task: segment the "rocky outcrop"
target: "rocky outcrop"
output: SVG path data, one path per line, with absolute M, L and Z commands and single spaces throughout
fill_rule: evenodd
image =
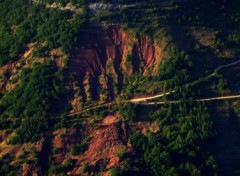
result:
M 147 36 L 140 35 L 136 35 L 131 33 L 124 32 L 120 26 L 112 26 L 107 29 L 103 29 L 99 28 L 93 29 L 86 31 L 82 34 L 80 41 L 72 51 L 70 63 L 70 67 L 73 72 L 84 74 L 88 73 L 95 77 L 96 76 L 106 73 L 106 64 L 108 60 L 113 60 L 115 72 L 118 73 L 120 68 L 122 68 L 124 73 L 128 73 L 124 65 L 127 58 L 129 56 L 131 60 L 130 61 L 133 66 L 134 72 L 138 72 L 141 66 L 145 73 L 147 72 L 148 68 L 157 63 L 161 58 L 161 48 L 155 43 Z
M 162 58 L 162 50 L 150 37 L 128 31 L 129 32 L 124 31 L 120 26 L 111 26 L 106 29 L 102 28 L 92 28 L 83 32 L 77 45 L 72 50 L 69 62 L 69 75 L 74 74 L 76 79 L 82 86 L 82 90 L 86 92 L 87 97 L 82 98 L 85 99 L 90 99 L 95 101 L 101 99 L 101 101 L 106 101 L 113 100 L 115 96 L 121 92 L 124 76 L 127 77 L 135 73 L 140 73 L 144 75 L 149 74 L 150 70 L 156 71 L 158 64 Z M 100 93 L 106 92 L 105 97 Z M 91 91 L 91 96 L 87 94 Z M 102 82 L 104 77 L 104 83 Z M 103 84 L 104 88 L 101 87 Z
M 123 121 L 119 121 L 118 117 L 114 116 L 106 116 L 103 120 L 96 131 L 95 130 L 92 134 L 91 140 L 89 141 L 87 150 L 81 155 L 75 157 L 76 161 L 77 160 L 72 170 L 68 172 L 68 175 L 79 175 L 83 174 L 82 172 L 84 163 L 89 165 L 90 169 L 89 168 L 89 173 L 84 175 L 93 175 L 97 173 L 101 172 L 100 166 L 104 166 L 107 170 L 113 166 L 119 166 L 121 161 L 118 155 L 122 149 L 126 149 L 127 152 L 128 134 L 125 132 L 127 131 Z

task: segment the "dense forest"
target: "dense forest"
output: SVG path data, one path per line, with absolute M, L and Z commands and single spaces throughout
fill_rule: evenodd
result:
M 190 1 L 170 1 L 104 0 L 35 0 L 30 1 L 20 0 L 0 0 L 0 175 L 6 176 L 25 175 L 51 175 L 55 176 L 72 175 L 109 175 L 113 176 L 126 175 L 181 176 L 232 175 L 239 170 L 238 159 L 239 149 L 240 85 L 239 67 L 240 39 L 239 27 L 240 17 L 240 2 L 232 0 Z
M 1 52 L 0 59 L 0 65 L 6 64 L 9 61 L 15 59 L 23 52 L 24 48 L 24 44 L 32 42 L 37 42 L 39 46 L 39 49 L 42 48 L 45 50 L 52 48 L 56 48 L 61 47 L 64 52 L 68 53 L 74 42 L 76 42 L 78 38 L 77 36 L 85 21 L 85 13 L 81 14 L 73 14 L 68 11 L 62 11 L 46 7 L 40 4 L 39 5 L 35 5 L 29 1 L 19 0 L 13 2 L 5 0 L 0 2 L 0 8 L 1 13 L 0 24 L 0 37 L 1 41 L 0 48 Z
M 148 174 L 153 175 L 216 175 L 217 164 L 215 157 L 211 155 L 206 151 L 204 150 L 207 139 L 208 140 L 212 137 L 214 133 L 212 130 L 212 123 L 206 108 L 203 104 L 189 104 L 183 103 L 178 106 L 172 106 L 167 104 L 152 114 L 150 118 L 156 119 L 160 124 L 161 128 L 161 133 L 157 134 L 153 134 L 149 133 L 146 137 L 135 132 L 130 138 L 130 140 L 136 153 L 140 154 L 139 159 L 134 162 L 133 165 L 128 166 L 128 170 L 123 172 L 136 172 L 142 175 Z M 131 168 L 136 168 L 136 170 L 132 170 Z

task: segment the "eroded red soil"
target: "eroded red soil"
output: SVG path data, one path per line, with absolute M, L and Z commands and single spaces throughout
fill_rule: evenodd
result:
M 108 169 L 113 166 L 120 166 L 120 159 L 117 155 L 122 148 L 126 148 L 127 144 L 127 135 L 125 126 L 124 122 L 118 120 L 118 117 L 112 116 L 108 116 L 101 121 L 96 131 L 92 132 L 91 140 L 88 143 L 88 147 L 86 151 L 82 155 L 72 156 L 72 159 L 76 160 L 74 167 L 71 171 L 68 172 L 68 175 L 77 175 L 82 174 L 83 165 L 86 164 L 91 168 L 87 175 L 99 172 L 100 166 L 104 166 L 107 170 Z M 55 146 L 58 145 L 58 147 L 64 148 L 64 144 L 62 142 L 56 141 L 57 139 L 55 138 Z M 68 134 L 69 137 L 64 139 L 71 140 L 68 138 L 72 135 Z M 60 161 L 59 159 L 63 157 L 57 156 L 59 157 L 58 161 Z
M 117 73 L 121 67 L 125 73 L 129 72 L 124 67 L 124 62 L 128 54 L 131 58 L 131 60 L 133 67 L 133 72 L 139 72 L 140 62 L 143 62 L 143 69 L 145 70 L 154 64 L 158 62 L 162 55 L 161 50 L 149 37 L 141 35 L 131 34 L 130 32 L 126 32 L 119 26 L 112 26 L 107 29 L 98 28 L 94 29 L 89 29 L 84 32 L 81 37 L 80 41 L 72 51 L 72 54 L 70 62 L 70 69 L 74 72 L 85 75 L 86 74 L 90 74 L 94 76 L 105 73 L 106 69 L 106 64 L 109 59 L 113 59 L 115 70 Z

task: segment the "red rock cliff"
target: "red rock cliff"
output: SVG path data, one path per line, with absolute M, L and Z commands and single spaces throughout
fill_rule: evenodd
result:
M 81 93 L 83 102 L 91 100 L 111 101 L 121 92 L 125 77 L 129 76 L 135 73 L 140 73 L 145 75 L 149 73 L 149 70 L 156 70 L 158 64 L 161 60 L 162 56 L 162 50 L 150 37 L 142 35 L 129 31 L 125 31 L 119 26 L 112 26 L 106 29 L 100 28 L 92 28 L 84 31 L 80 37 L 80 41 L 78 43 L 72 50 L 68 68 L 69 72 L 68 75 L 74 75 L 75 79 L 74 81 L 79 83 L 79 89 Z M 104 79 L 100 79 L 102 74 Z M 73 106 L 78 106 L 75 102 Z
M 148 68 L 152 66 L 155 67 L 161 58 L 161 48 L 156 45 L 149 37 L 141 35 L 136 36 L 127 32 L 123 31 L 120 26 L 113 26 L 106 29 L 91 29 L 84 32 L 81 37 L 80 41 L 72 51 L 70 67 L 73 72 L 84 74 L 88 73 L 93 76 L 97 76 L 106 72 L 106 64 L 109 59 L 113 59 L 114 64 L 114 68 L 117 73 L 117 69 L 122 68 L 124 73 L 129 73 L 125 65 L 127 63 L 125 62 L 127 55 L 131 58 L 131 62 L 127 64 L 132 64 L 133 68 L 132 72 L 138 72 L 141 66 L 145 74 L 148 70 Z

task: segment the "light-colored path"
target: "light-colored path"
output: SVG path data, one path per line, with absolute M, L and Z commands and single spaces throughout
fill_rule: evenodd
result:
M 174 89 L 173 91 L 159 94 L 152 96 L 141 98 L 135 98 L 127 100 L 122 100 L 121 103 L 126 103 L 128 102 L 137 104 L 150 105 L 158 104 L 162 104 L 166 103 L 164 101 L 156 102 L 146 102 L 147 100 L 151 100 L 171 94 L 176 92 Z M 71 116 L 83 113 L 90 110 L 98 108 L 110 106 L 117 103 L 113 102 L 109 102 L 111 103 L 106 103 L 89 107 L 80 111 L 74 112 L 69 114 L 68 116 Z M 201 99 L 193 100 L 202 102 L 218 100 L 231 99 L 240 98 L 240 95 L 234 95 L 230 96 L 226 96 L 216 97 Z M 215 75 L 217 72 L 218 71 L 224 68 L 226 68 L 237 64 L 240 63 L 240 60 L 234 62 L 220 66 L 215 69 L 213 73 L 206 77 L 207 78 L 208 78 Z M 170 101 L 168 102 L 173 104 L 175 103 L 179 103 L 179 101 Z
M 201 102 L 205 102 L 219 100 L 235 99 L 240 98 L 240 93 L 239 95 L 223 96 L 217 97 L 207 98 L 192 100 L 194 101 Z M 152 105 L 165 104 L 165 102 L 163 101 L 159 101 L 161 102 L 150 102 L 140 103 L 143 105 Z M 171 104 L 175 104 L 180 103 L 180 101 L 167 101 Z
M 166 95 L 168 95 L 173 93 L 176 91 L 172 90 L 174 91 L 160 94 L 153 96 L 148 97 L 140 98 L 129 99 L 128 102 L 135 103 L 141 102 L 149 100 L 154 99 L 165 96 Z
M 229 67 L 237 64 L 240 63 L 240 60 L 236 61 L 232 63 L 220 66 L 219 67 L 215 69 L 215 72 L 227 67 Z
M 152 96 L 148 97 L 140 98 L 136 98 L 128 100 L 128 102 L 134 103 L 138 103 L 153 99 L 160 98 L 158 97 L 163 97 L 164 95 L 168 95 L 176 92 L 174 89 L 172 92 L 168 92 Z M 240 60 L 233 62 L 232 63 L 223 65 L 216 68 L 213 73 L 206 77 L 207 78 L 208 78 L 215 75 L 217 72 L 218 71 L 224 68 L 226 68 L 237 64 L 240 63 Z
M 216 97 L 212 97 L 210 98 L 198 99 L 192 101 L 203 102 L 204 102 L 220 100 L 235 99 L 240 98 L 240 93 L 239 95 L 224 96 Z M 68 116 L 71 116 L 83 113 L 93 109 L 104 107 L 110 106 L 117 103 L 113 102 L 110 102 L 112 103 L 107 103 L 91 107 L 87 108 L 77 112 L 70 113 Z M 143 105 L 161 105 L 166 103 L 165 101 L 161 101 L 159 102 L 138 102 L 138 104 Z M 168 101 L 168 103 L 172 104 L 176 104 L 181 102 L 179 101 Z M 122 101 L 122 103 L 126 103 L 131 101 L 129 100 L 125 100 L 127 101 Z

